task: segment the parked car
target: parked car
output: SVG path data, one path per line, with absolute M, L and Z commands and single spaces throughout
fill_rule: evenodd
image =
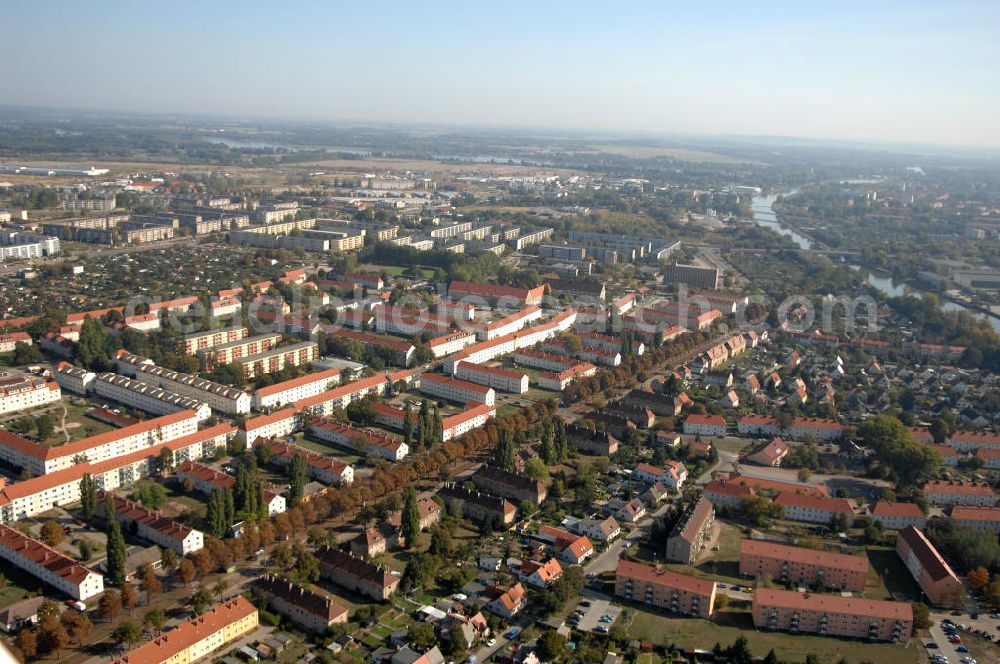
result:
M 938 649 L 939 647 L 937 643 L 935 642 L 929 642 L 925 644 L 925 648 L 928 649 Z

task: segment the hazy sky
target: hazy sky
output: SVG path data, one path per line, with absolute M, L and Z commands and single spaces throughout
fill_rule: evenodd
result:
M 413 2 L 223 2 L 98 2 L 8 1 L 0 13 L 0 104 L 170 112 L 193 112 L 350 121 L 491 124 L 693 134 L 748 134 L 1000 146 L 1000 89 L 998 85 L 1000 1 L 827 2 L 823 0 L 714 2 L 545 2 Z

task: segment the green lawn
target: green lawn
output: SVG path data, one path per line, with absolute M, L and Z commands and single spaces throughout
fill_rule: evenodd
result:
M 515 414 L 520 410 L 520 407 L 512 404 L 505 404 L 500 406 L 497 410 L 497 416 L 502 417 Z
M 872 568 L 869 578 L 871 583 L 871 574 L 875 575 L 875 582 L 884 587 L 885 596 L 890 596 L 897 599 L 906 599 L 915 600 L 922 596 L 922 592 L 894 549 L 890 547 L 869 546 L 866 551 Z M 870 595 L 874 598 L 878 595 Z
M 734 642 L 741 635 L 748 639 L 750 648 L 755 656 L 764 657 L 772 648 L 782 661 L 803 662 L 808 654 L 817 654 L 822 662 L 836 662 L 842 657 L 852 664 L 868 661 L 878 664 L 899 664 L 918 661 L 918 648 L 912 644 L 877 644 L 823 637 L 755 631 L 748 612 L 720 612 L 715 623 L 697 619 L 676 617 L 645 610 L 637 610 L 632 607 L 635 612 L 627 631 L 630 638 L 649 640 L 658 645 L 678 644 L 687 648 L 710 649 L 717 643 L 726 646 Z

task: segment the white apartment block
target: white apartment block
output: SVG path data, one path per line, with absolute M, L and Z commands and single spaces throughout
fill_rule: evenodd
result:
M 221 330 L 215 330 L 190 334 L 185 336 L 181 340 L 181 344 L 186 355 L 194 355 L 199 351 L 223 344 L 232 342 L 247 338 L 249 334 L 248 327 L 234 327 Z
M 263 415 L 240 422 L 237 438 L 249 448 L 259 438 L 274 438 L 283 439 L 293 433 L 298 426 L 300 420 L 299 409 L 295 407 L 288 407 L 267 415 Z
M 458 332 L 450 333 L 435 337 L 426 342 L 426 346 L 431 350 L 435 360 L 460 351 L 476 342 L 476 337 L 475 332 L 469 332 Z
M 117 430 L 107 432 L 52 448 L 46 447 L 18 437 L 19 441 L 11 442 L 5 437 L 0 438 L 0 459 L 20 468 L 27 468 L 36 475 L 43 475 L 74 466 L 80 458 L 96 463 L 133 453 L 160 443 L 171 441 L 196 432 L 199 424 L 197 413 L 190 411 L 182 411 L 142 422 Z
M 330 442 L 366 455 L 374 455 L 392 461 L 400 461 L 407 456 L 409 449 L 407 444 L 389 435 L 370 429 L 359 429 L 348 424 L 331 420 L 320 420 L 313 422 L 310 428 L 310 434 L 318 439 Z M 357 446 L 365 440 L 363 449 Z
M 495 407 L 487 404 L 479 404 L 465 410 L 461 413 L 443 418 L 442 423 L 442 443 L 459 437 L 471 430 L 481 427 L 497 413 Z
M 177 372 L 152 365 L 143 365 L 138 372 L 138 377 L 141 381 L 192 399 L 205 402 L 212 410 L 232 415 L 246 414 L 250 412 L 252 399 L 250 394 L 240 389 L 203 379 L 194 375 Z
M 36 578 L 77 600 L 85 600 L 104 592 L 103 576 L 91 570 L 65 555 L 26 535 L 15 529 L 5 525 L 0 525 L 0 557 Z
M 965 527 L 969 527 L 981 530 L 987 530 L 996 533 L 1000 533 L 1000 508 L 992 507 L 963 507 L 957 506 L 951 509 L 950 518 L 959 525 Z
M 80 395 L 86 395 L 92 392 L 92 384 L 96 377 L 95 373 L 64 361 L 57 364 L 53 373 L 53 378 L 62 389 Z
M 100 494 L 97 507 L 97 513 L 103 516 L 106 512 L 106 499 L 109 495 L 114 502 L 115 518 L 126 527 L 134 527 L 137 535 L 162 547 L 170 549 L 182 556 L 194 553 L 204 548 L 204 536 L 202 532 L 169 518 L 134 501 L 114 494 Z
M 286 381 L 261 388 L 255 391 L 253 395 L 252 405 L 255 410 L 261 411 L 282 405 L 292 403 L 318 395 L 331 389 L 335 385 L 339 383 L 341 370 L 334 368 L 310 374 Z
M 159 457 L 163 449 L 169 449 L 173 454 L 175 465 L 212 456 L 217 448 L 225 448 L 227 441 L 236 433 L 232 425 L 221 424 L 216 426 L 124 455 L 97 462 L 83 462 L 43 475 L 5 486 L 0 491 L 0 522 L 7 523 L 31 517 L 59 506 L 71 505 L 80 502 L 80 481 L 85 474 L 90 474 L 99 490 L 112 491 L 159 472 Z M 0 435 L 0 445 L 13 434 Z
M 561 392 L 571 383 L 578 378 L 595 375 L 597 370 L 596 366 L 588 362 L 581 362 L 559 372 L 551 372 L 543 371 L 538 374 L 538 386 L 543 389 Z
M 459 379 L 487 386 L 497 390 L 511 393 L 522 394 L 527 392 L 529 387 L 529 376 L 525 373 L 463 361 L 459 365 L 455 375 Z
M 103 373 L 98 375 L 93 384 L 95 394 L 155 415 L 161 415 L 184 411 L 196 411 L 199 422 L 211 418 L 211 409 L 205 401 L 184 396 L 147 383 L 135 380 L 114 373 Z
M 533 304 L 515 313 L 496 321 L 486 323 L 479 328 L 476 333 L 479 340 L 491 340 L 519 331 L 531 323 L 540 319 L 542 314 L 541 309 Z
M 380 396 L 386 394 L 393 382 L 404 375 L 409 376 L 409 372 L 399 372 L 395 374 L 381 374 L 357 380 L 347 384 L 298 401 L 294 403 L 295 408 L 304 414 L 308 414 L 316 416 L 329 416 L 335 408 L 345 408 L 353 401 L 359 400 L 369 395 Z
M 420 392 L 460 403 L 466 403 L 472 401 L 493 406 L 495 405 L 495 390 L 489 387 L 445 375 L 427 373 L 421 376 Z
M 33 377 L 27 377 L 8 379 L 0 379 L 0 414 L 15 412 L 59 401 L 61 397 L 61 388 L 55 381 L 48 381 Z

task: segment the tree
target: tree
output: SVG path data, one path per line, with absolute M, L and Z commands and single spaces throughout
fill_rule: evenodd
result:
M 864 443 L 873 449 L 875 456 L 883 466 L 891 471 L 897 479 L 898 487 L 910 487 L 918 484 L 927 478 L 936 475 L 942 462 L 942 455 L 932 447 L 914 441 L 909 431 L 898 418 L 888 415 L 876 415 L 865 420 L 859 428 L 858 433 Z
M 206 519 L 207 531 L 213 536 L 217 538 L 223 537 L 231 524 L 227 522 L 227 518 L 226 499 L 225 494 L 229 489 L 217 487 L 212 489 L 207 505 Z
M 55 426 L 52 416 L 47 413 L 35 418 L 35 424 L 38 440 L 43 443 L 53 435 Z
M 196 575 L 196 570 L 194 564 L 190 559 L 184 558 L 178 564 L 175 571 L 175 576 L 179 583 L 187 585 L 193 581 Z
M 153 596 L 162 593 L 163 589 L 163 585 L 157 576 L 154 570 L 150 567 L 146 567 L 141 576 L 141 590 L 146 593 L 147 599 L 147 603 L 151 602 Z
M 176 552 L 172 549 L 163 549 L 161 559 L 163 569 L 169 573 L 176 569 L 178 562 Z
M 974 569 L 968 573 L 967 578 L 971 587 L 977 591 L 985 587 L 990 582 L 990 572 L 984 567 L 981 566 Z
M 495 452 L 494 467 L 499 470 L 509 472 L 513 472 L 515 468 L 516 449 L 511 431 L 506 427 L 501 427 L 500 431 L 499 440 Z
M 50 617 L 41 622 L 37 637 L 38 648 L 45 652 L 50 652 L 54 651 L 58 654 L 69 644 L 69 637 L 59 619 L 54 617 Z
M 413 623 L 408 629 L 408 637 L 412 643 L 416 645 L 421 651 L 431 647 L 436 642 L 435 631 L 432 625 L 425 623 Z
M 64 535 L 63 529 L 56 521 L 50 520 L 43 524 L 40 531 L 40 537 L 43 542 L 51 547 L 56 547 L 63 541 Z
M 106 533 L 107 537 L 107 556 L 106 560 L 107 578 L 112 585 L 120 585 L 124 583 L 126 572 L 126 544 L 122 533 L 120 524 L 117 519 L 113 502 L 113 498 L 109 495 L 107 499 L 107 509 L 106 513 L 107 523 Z
M 32 629 L 25 627 L 20 630 L 15 638 L 14 644 L 18 651 L 22 654 L 25 659 L 31 659 L 35 657 L 37 653 L 37 642 L 35 633 Z
M 91 622 L 84 613 L 77 611 L 64 611 L 61 617 L 61 621 L 71 642 L 81 645 L 85 641 L 89 639 L 93 632 L 93 626 Z
M 538 639 L 538 645 L 539 657 L 544 661 L 557 661 L 565 654 L 566 644 L 565 637 L 554 630 L 549 629 L 545 631 Z
M 136 483 L 130 497 L 148 507 L 155 510 L 161 509 L 165 503 L 167 498 L 167 493 L 165 488 L 160 484 L 152 480 L 142 480 Z
M 130 647 L 139 642 L 143 636 L 142 628 L 135 621 L 127 620 L 117 626 L 111 633 L 111 637 L 116 643 Z
M 290 482 L 290 494 L 293 505 L 297 504 L 302 497 L 307 478 L 307 466 L 305 461 L 301 454 L 296 454 L 292 459 L 288 466 L 288 474 Z
M 130 611 L 135 605 L 137 600 L 137 594 L 133 586 L 126 582 L 122 587 L 120 592 L 122 605 L 126 609 Z
M 165 475 L 168 475 L 174 471 L 174 456 L 173 451 L 166 447 L 164 447 L 160 453 L 158 461 L 158 467 L 161 473 Z
M 912 602 L 913 624 L 914 630 L 927 629 L 932 625 L 932 621 L 930 617 L 930 611 L 928 606 L 920 602 Z
M 411 406 L 408 402 L 405 407 L 404 420 L 403 424 L 404 442 L 410 449 L 415 449 L 413 438 L 414 434 L 414 428 L 413 415 Z
M 799 482 L 808 482 L 812 475 L 812 472 L 807 468 L 800 468 L 797 473 L 797 478 Z
M 531 479 L 543 482 L 547 482 L 550 477 L 549 470 L 542 458 L 538 457 L 530 458 L 525 464 L 524 469 L 524 474 Z
M 109 622 L 111 622 L 121 615 L 122 611 L 122 601 L 119 592 L 113 589 L 109 589 L 102 595 L 98 605 L 98 611 L 102 618 Z
M 405 492 L 401 518 L 401 533 L 405 542 L 407 547 L 412 549 L 416 546 L 421 528 L 419 510 L 417 504 L 417 497 L 415 489 L 412 486 L 407 488 Z
M 205 586 L 199 586 L 198 588 L 189 600 L 189 603 L 195 616 L 201 615 L 211 602 L 212 598 L 210 591 Z
M 166 616 L 163 610 L 158 608 L 154 608 L 146 612 L 142 620 L 143 625 L 151 629 L 158 634 L 160 633 L 166 621 Z
M 84 474 L 80 482 L 81 504 L 81 509 L 83 517 L 88 520 L 93 516 L 97 503 L 97 489 L 96 484 L 90 474 Z

